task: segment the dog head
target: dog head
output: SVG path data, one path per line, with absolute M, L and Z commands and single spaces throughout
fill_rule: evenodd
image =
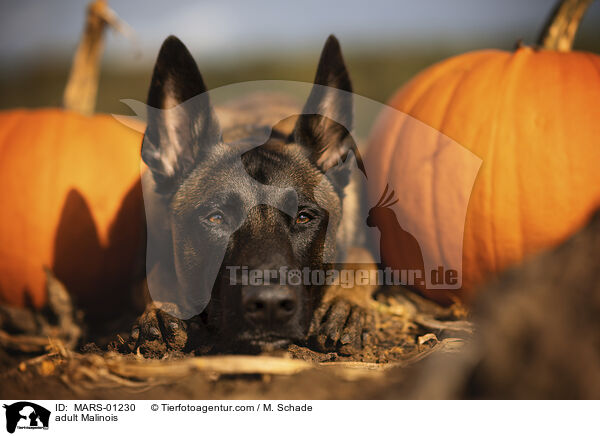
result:
M 323 48 L 312 90 L 301 114 L 296 114 L 292 132 L 285 132 L 273 125 L 267 139 L 253 144 L 253 130 L 235 142 L 225 142 L 201 74 L 186 47 L 176 37 L 169 37 L 163 44 L 155 66 L 148 98 L 148 122 L 142 148 L 142 157 L 152 176 L 152 203 L 161 203 L 160 217 L 149 229 L 149 238 L 157 248 L 148 253 L 148 268 L 156 272 L 156 279 L 149 278 L 150 292 L 155 299 L 173 302 L 184 319 L 203 310 L 203 319 L 225 339 L 261 348 L 282 345 L 305 336 L 320 289 L 302 280 L 286 280 L 289 274 L 322 267 L 326 259 L 335 259 L 337 229 L 341 220 L 343 193 L 349 179 L 349 151 L 357 151 L 350 133 L 352 122 L 352 89 L 338 41 L 331 35 Z

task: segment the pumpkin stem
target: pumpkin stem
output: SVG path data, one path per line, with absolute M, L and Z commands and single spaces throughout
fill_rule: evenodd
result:
M 133 38 L 133 33 L 129 26 L 121 20 L 117 15 L 108 5 L 107 0 L 95 0 L 88 4 L 85 28 L 74 57 L 69 76 L 63 95 L 63 106 L 67 109 L 73 110 L 88 115 L 93 114 L 95 106 L 99 80 L 100 62 L 104 46 L 104 32 L 107 25 L 128 37 Z
M 545 26 L 538 40 L 538 44 L 541 48 L 564 52 L 570 51 L 580 22 L 585 12 L 593 0 L 559 0 Z

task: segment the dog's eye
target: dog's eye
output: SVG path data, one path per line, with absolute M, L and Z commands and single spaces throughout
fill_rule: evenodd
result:
M 207 217 L 208 221 L 214 224 L 222 224 L 224 220 L 223 214 L 219 212 L 217 212 L 212 214 Z
M 313 217 L 309 215 L 309 214 L 305 212 L 302 212 L 298 214 L 296 218 L 296 224 L 305 224 L 311 221 Z

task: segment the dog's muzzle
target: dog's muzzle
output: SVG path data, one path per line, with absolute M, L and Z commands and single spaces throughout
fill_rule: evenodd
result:
M 275 332 L 282 328 L 293 318 L 297 311 L 299 306 L 299 299 L 297 293 L 289 287 L 277 285 L 266 285 L 264 286 L 246 286 L 242 288 L 241 296 L 242 298 L 242 310 L 244 319 L 251 325 L 261 328 L 261 330 Z

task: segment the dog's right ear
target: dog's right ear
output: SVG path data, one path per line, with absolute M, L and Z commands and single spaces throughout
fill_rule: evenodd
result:
M 345 160 L 350 149 L 355 149 L 355 145 L 350 133 L 353 121 L 353 98 L 351 81 L 342 54 L 339 42 L 335 36 L 330 35 L 323 48 L 319 62 L 312 90 L 294 129 L 294 138 L 297 143 L 306 147 L 311 153 L 318 165 L 325 173 L 337 165 L 340 160 Z
M 148 109 L 147 126 L 142 147 L 142 158 L 153 174 L 158 190 L 164 192 L 172 190 L 178 182 L 182 181 L 201 158 L 206 148 L 220 141 L 220 129 L 203 79 L 193 58 L 183 43 L 177 37 L 169 36 L 162 44 L 154 69 L 148 96 Z

